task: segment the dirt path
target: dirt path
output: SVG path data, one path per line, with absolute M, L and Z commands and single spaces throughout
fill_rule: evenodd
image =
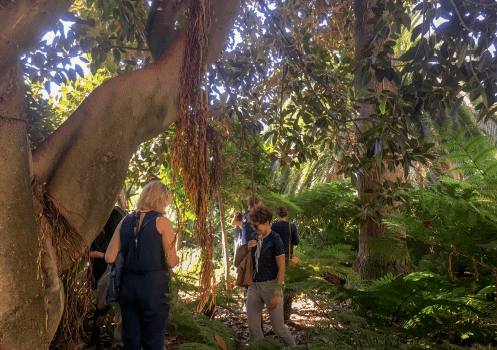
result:
M 297 345 L 309 346 L 308 337 L 309 332 L 312 332 L 317 324 L 326 320 L 326 316 L 324 312 L 314 305 L 311 300 L 303 296 L 294 297 L 293 308 L 294 312 L 291 317 L 290 321 L 287 325 L 295 339 Z M 234 330 L 238 335 L 241 341 L 240 349 L 244 348 L 248 342 L 249 338 L 249 333 L 247 325 L 246 313 L 241 308 L 237 308 L 231 311 L 220 307 L 216 307 L 215 319 L 222 322 Z M 102 346 L 98 348 L 96 346 L 89 348 L 92 350 L 106 349 L 111 350 L 122 349 L 122 343 L 116 342 L 113 338 L 109 329 L 110 323 L 110 317 L 106 326 L 104 326 L 101 333 Z M 165 347 L 169 350 L 174 350 L 178 344 L 180 344 L 193 341 L 190 339 L 184 338 L 180 335 L 166 335 Z M 263 314 L 263 329 L 265 336 L 277 339 L 276 335 L 272 331 L 267 311 L 265 310 Z

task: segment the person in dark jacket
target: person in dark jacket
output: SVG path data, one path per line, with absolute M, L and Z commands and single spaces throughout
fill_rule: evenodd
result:
M 125 261 L 121 293 L 118 301 L 121 307 L 123 322 L 123 336 L 124 350 L 163 350 L 169 310 L 168 297 L 168 286 L 169 278 L 168 269 L 177 265 L 178 259 L 174 243 L 175 237 L 172 225 L 169 219 L 163 216 L 166 208 L 171 202 L 172 196 L 166 185 L 159 181 L 153 181 L 144 187 L 137 204 L 137 211 L 125 217 L 117 227 L 105 255 L 107 263 L 114 262 L 121 247 L 130 247 Z
M 283 242 L 285 249 L 285 260 L 286 266 L 288 266 L 289 260 L 293 255 L 293 246 L 300 244 L 296 225 L 288 222 L 288 213 L 287 209 L 283 206 L 277 208 L 276 212 L 278 221 L 272 224 L 271 229 L 278 234 L 281 238 Z M 286 295 L 284 299 L 284 320 L 287 321 L 289 320 L 292 312 L 292 308 L 293 296 L 289 295 Z M 286 290 L 285 295 L 292 291 Z
M 109 282 L 110 267 L 105 260 L 105 252 L 112 238 L 114 232 L 120 222 L 126 214 L 124 210 L 118 207 L 114 207 L 110 216 L 102 231 L 92 243 L 90 250 L 90 254 L 92 266 L 92 272 L 94 280 L 92 287 L 95 291 L 96 302 L 96 306 L 93 318 L 93 324 L 91 340 L 89 346 L 97 345 L 97 349 L 101 347 L 100 334 L 100 327 L 101 319 L 106 316 L 110 307 L 106 300 L 106 296 Z M 121 341 L 122 337 L 120 332 L 121 324 L 120 310 L 118 304 L 116 304 L 115 316 L 117 325 L 114 334 L 115 339 Z
M 235 226 L 233 234 L 234 234 L 234 249 L 233 259 L 235 258 L 238 247 L 242 245 L 243 240 L 242 233 L 242 222 L 243 216 L 241 212 L 235 211 L 234 214 L 231 224 Z
M 264 337 L 261 327 L 261 316 L 264 305 L 266 305 L 269 313 L 271 325 L 274 331 L 286 347 L 292 347 L 296 346 L 294 338 L 284 323 L 283 314 L 283 302 L 281 286 L 284 278 L 285 268 L 285 253 L 283 243 L 278 234 L 271 230 L 270 225 L 272 214 L 270 210 L 263 206 L 259 206 L 250 212 L 248 219 L 255 231 L 248 243 L 248 247 L 251 251 L 253 263 L 253 278 L 252 283 L 248 288 L 246 304 L 248 326 L 252 340 L 260 339 Z
M 285 260 L 287 266 L 289 261 L 289 260 L 293 255 L 293 246 L 299 245 L 299 238 L 297 229 L 296 225 L 288 222 L 288 212 L 285 206 L 281 206 L 276 209 L 277 219 L 279 220 L 271 225 L 271 229 L 277 233 L 281 238 L 285 247 Z M 290 239 L 290 234 L 291 236 L 291 242 Z
M 248 243 L 248 242 L 251 238 L 254 231 L 251 226 L 249 221 L 247 219 L 247 215 L 254 209 L 262 204 L 262 203 L 259 197 L 255 196 L 250 196 L 247 201 L 247 205 L 248 207 L 247 211 L 243 214 L 242 219 L 242 244 Z

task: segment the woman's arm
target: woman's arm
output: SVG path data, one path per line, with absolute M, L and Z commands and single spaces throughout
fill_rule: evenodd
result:
M 90 257 L 93 258 L 104 258 L 105 256 L 106 255 L 102 252 L 98 251 L 91 251 L 89 254 Z
M 166 261 L 166 265 L 171 268 L 175 267 L 178 263 L 179 259 L 177 255 L 175 244 L 175 237 L 174 230 L 172 224 L 170 220 L 160 215 L 156 222 L 157 229 L 162 236 L 162 244 L 165 255 Z
M 232 220 L 231 224 L 235 226 L 237 226 L 241 228 L 242 226 L 242 222 L 241 220 L 237 220 L 238 212 L 235 212 L 235 213 Z
M 273 310 L 277 307 L 278 299 L 278 298 L 282 296 L 282 292 L 281 285 L 283 282 L 285 271 L 285 255 L 280 255 L 275 258 L 277 266 L 278 266 L 278 272 L 277 277 L 275 281 L 277 285 L 276 288 L 273 293 L 273 297 L 270 300 L 268 307 L 269 310 Z
M 121 248 L 120 231 L 121 226 L 124 219 L 125 218 L 123 218 L 118 225 L 115 230 L 112 238 L 110 243 L 109 244 L 105 253 L 105 259 L 107 263 L 111 263 L 115 261 L 117 255 Z
M 278 272 L 276 280 L 277 285 L 278 284 L 282 284 L 284 279 L 285 269 L 285 255 L 282 255 L 275 258 L 277 266 L 278 266 Z

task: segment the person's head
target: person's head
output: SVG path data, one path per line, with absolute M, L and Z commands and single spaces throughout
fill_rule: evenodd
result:
M 156 180 L 149 183 L 144 187 L 142 192 L 137 203 L 137 210 L 153 210 L 158 212 L 164 214 L 167 206 L 171 203 L 172 199 L 172 195 L 168 187 L 160 181 Z
M 255 231 L 260 234 L 265 233 L 269 233 L 270 229 L 270 223 L 272 219 L 272 214 L 270 210 L 266 207 L 262 205 L 256 207 L 247 215 L 247 219 Z
M 253 208 L 257 207 L 262 204 L 260 198 L 254 195 L 255 196 L 250 196 L 247 201 L 247 205 L 249 210 L 253 209 Z
M 287 207 L 281 206 L 276 209 L 276 211 L 277 217 L 281 219 L 282 218 L 287 218 L 288 216 L 288 212 L 286 208 Z
M 234 211 L 233 214 L 234 215 L 233 217 L 232 224 L 240 228 L 242 228 L 242 226 L 243 214 L 237 211 Z

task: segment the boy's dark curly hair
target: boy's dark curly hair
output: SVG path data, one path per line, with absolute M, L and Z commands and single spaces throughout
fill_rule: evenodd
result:
M 248 221 L 253 224 L 262 224 L 272 220 L 272 214 L 270 210 L 266 207 L 262 205 L 253 209 L 247 216 Z

